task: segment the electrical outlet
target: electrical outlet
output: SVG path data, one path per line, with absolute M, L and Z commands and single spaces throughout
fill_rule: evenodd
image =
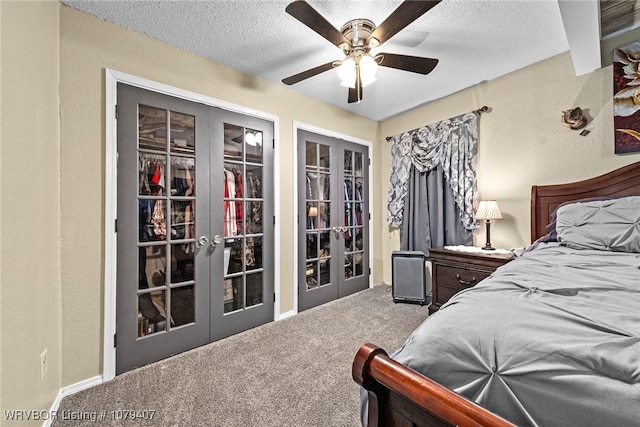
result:
M 40 378 L 42 381 L 45 377 L 48 369 L 48 362 L 47 349 L 46 349 L 41 353 L 40 358 Z

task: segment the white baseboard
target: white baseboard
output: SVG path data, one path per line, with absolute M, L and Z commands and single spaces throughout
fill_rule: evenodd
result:
M 103 379 L 102 376 L 97 376 L 84 380 L 61 389 L 52 405 L 49 414 L 56 414 L 62 399 L 67 396 L 71 395 L 78 392 L 103 383 Z M 50 427 L 53 421 L 53 417 L 48 417 L 50 418 L 44 422 L 43 427 Z
M 291 317 L 292 317 L 297 314 L 296 313 L 294 310 L 290 310 L 290 311 L 280 314 L 277 320 L 282 320 Z

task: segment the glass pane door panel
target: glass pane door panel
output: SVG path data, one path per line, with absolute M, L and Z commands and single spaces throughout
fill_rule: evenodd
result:
M 314 170 L 318 168 L 318 158 L 317 149 L 318 144 L 312 142 L 306 141 L 306 163 L 307 169 L 312 169 Z
M 347 279 L 353 277 L 353 256 L 350 254 L 345 254 L 345 266 L 344 277 Z
M 138 259 L 139 265 L 139 271 L 138 290 L 145 290 L 153 287 L 164 286 L 166 283 L 165 277 L 166 265 L 166 245 L 151 245 L 149 246 L 143 246 L 139 247 L 139 255 Z
M 170 114 L 170 139 L 171 151 L 177 153 L 195 154 L 195 116 L 184 114 L 172 111 Z
M 262 249 L 263 247 L 263 237 L 247 237 L 246 242 L 246 250 L 245 255 L 246 267 L 247 271 L 251 270 L 262 269 L 263 267 Z
M 320 173 L 318 179 L 318 200 L 331 201 L 331 178 L 330 174 L 324 173 Z
M 171 289 L 171 327 L 177 327 L 195 322 L 195 296 L 194 285 L 188 285 Z
M 167 161 L 166 155 L 157 154 L 151 153 L 141 152 L 138 157 L 139 159 L 139 179 L 138 183 L 139 195 L 156 196 L 165 196 L 165 178 L 166 174 L 165 172 Z
M 355 228 L 355 251 L 359 251 L 363 250 L 363 227 L 359 227 Z
M 257 130 L 245 128 L 245 141 L 246 161 L 254 163 L 263 163 L 263 133 Z
M 224 125 L 224 160 L 232 160 L 243 161 L 244 155 L 244 127 L 226 123 Z
M 225 276 L 243 272 L 242 251 L 243 253 L 242 243 L 242 239 L 226 239 L 225 242 L 224 258 L 225 268 Z
M 312 230 L 317 228 L 318 212 L 318 204 L 314 202 L 307 202 L 306 217 L 306 225 L 307 229 Z
M 239 276 L 228 279 L 225 279 L 224 284 L 225 287 L 224 292 L 224 313 L 230 313 L 244 308 L 244 289 L 243 276 Z
M 167 327 L 166 322 L 165 299 L 165 291 L 152 291 L 138 294 L 138 338 L 140 338 L 161 332 L 165 332 Z
M 139 242 L 164 241 L 166 237 L 166 215 L 165 200 L 161 199 L 149 199 L 141 198 L 138 203 L 139 235 Z
M 347 175 L 353 175 L 354 168 L 353 167 L 353 152 L 349 150 L 345 150 L 344 153 L 344 174 Z
M 320 171 L 327 172 L 331 171 L 331 147 L 323 144 L 319 144 L 319 159 L 318 163 Z
M 263 276 L 261 272 L 246 275 L 246 307 L 249 307 L 261 304 L 263 301 Z
M 194 279 L 195 261 L 195 243 L 181 243 L 171 245 L 172 258 L 171 267 L 171 283 L 176 284 L 195 280 Z
M 262 179 L 263 175 L 263 168 L 262 166 L 246 164 L 246 197 L 253 199 L 262 199 L 263 197 Z
M 307 197 L 308 200 L 319 200 L 319 174 L 307 172 L 307 177 L 308 186 Z
M 355 176 L 360 177 L 364 176 L 363 165 L 363 154 L 359 152 L 355 152 L 354 155 L 354 172 Z
M 319 284 L 320 286 L 329 285 L 331 282 L 331 258 L 324 258 L 319 260 L 320 270 L 320 275 Z
M 331 204 L 328 202 L 318 203 L 318 208 L 317 225 L 318 229 L 327 229 L 331 227 L 330 220 L 331 222 L 330 214 Z
M 195 200 L 171 200 L 171 239 L 174 240 L 191 239 L 195 237 Z
M 363 254 L 361 253 L 357 253 L 354 255 L 355 269 L 355 277 L 364 275 L 363 264 Z
M 171 181 L 170 192 L 172 196 L 195 196 L 195 158 L 191 157 L 173 156 L 171 158 Z
M 314 232 L 307 232 L 307 242 L 306 259 L 312 259 L 317 258 L 318 254 L 318 233 Z
M 319 252 L 319 256 L 323 258 L 327 258 L 331 256 L 331 232 L 327 231 L 319 232 L 319 245 L 320 249 Z
M 251 201 L 246 203 L 246 234 L 259 234 L 263 233 L 262 214 L 263 201 Z
M 145 105 L 139 105 L 138 110 L 138 133 L 139 149 L 166 150 L 167 140 L 167 110 Z
M 319 270 L 317 261 L 311 261 L 307 260 L 306 265 L 306 289 L 308 290 L 316 288 L 319 286 L 318 277 Z

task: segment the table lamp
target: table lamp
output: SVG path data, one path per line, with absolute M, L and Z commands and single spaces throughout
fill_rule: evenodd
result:
M 480 201 L 479 205 L 474 216 L 475 219 L 481 220 L 485 220 L 486 226 L 486 243 L 484 247 L 481 248 L 484 250 L 492 250 L 496 249 L 491 246 L 490 237 L 490 228 L 491 220 L 502 219 L 502 216 L 495 200 L 489 200 L 487 201 Z

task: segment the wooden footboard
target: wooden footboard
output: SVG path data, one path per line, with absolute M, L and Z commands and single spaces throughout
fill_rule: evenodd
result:
M 352 371 L 353 379 L 367 390 L 369 399 L 368 412 L 368 427 L 421 426 L 514 426 L 511 423 L 452 391 L 427 378 L 390 358 L 384 350 L 372 344 L 365 344 L 359 350 L 353 362 Z

